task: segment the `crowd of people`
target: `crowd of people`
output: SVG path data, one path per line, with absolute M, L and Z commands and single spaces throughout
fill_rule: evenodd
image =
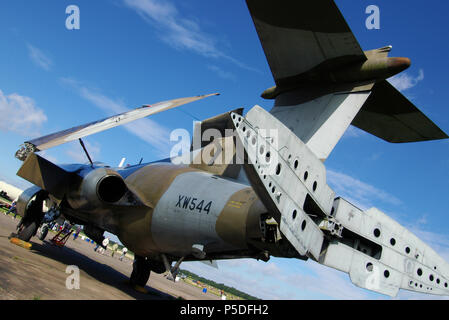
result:
M 110 242 L 109 238 L 105 237 L 101 244 L 99 243 L 98 242 L 94 248 L 94 251 L 100 253 L 100 254 L 104 254 L 108 248 L 109 242 Z M 117 243 L 115 243 L 109 248 L 111 251 L 111 256 L 114 257 L 114 255 L 119 247 Z M 128 251 L 129 250 L 125 247 L 123 247 L 122 250 L 122 252 L 119 258 L 120 261 L 123 261 L 123 259 L 126 255 Z

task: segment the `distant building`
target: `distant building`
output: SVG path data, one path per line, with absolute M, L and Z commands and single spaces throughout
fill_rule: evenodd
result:
M 23 190 L 20 189 L 14 186 L 3 181 L 0 181 L 0 190 L 5 191 L 11 200 L 14 200 L 18 198 L 23 191 Z

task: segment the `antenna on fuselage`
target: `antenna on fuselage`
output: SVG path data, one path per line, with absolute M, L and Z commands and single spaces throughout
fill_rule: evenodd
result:
M 120 168 L 122 168 L 126 159 L 125 157 L 123 158 L 122 158 L 118 166 Z

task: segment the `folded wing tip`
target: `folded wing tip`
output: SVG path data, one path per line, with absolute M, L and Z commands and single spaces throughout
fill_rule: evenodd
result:
M 201 95 L 201 97 L 218 96 L 220 95 L 220 93 L 210 93 L 212 94 Z
M 185 98 L 181 98 L 160 102 L 153 104 L 147 104 L 142 106 L 105 119 L 78 126 L 41 137 L 27 141 L 24 144 L 16 153 L 16 157 L 23 161 L 28 154 L 46 149 L 77 139 L 118 126 L 146 117 L 150 115 L 176 107 L 211 96 L 216 96 L 221 94 L 219 93 L 213 93 L 211 94 L 201 95 Z

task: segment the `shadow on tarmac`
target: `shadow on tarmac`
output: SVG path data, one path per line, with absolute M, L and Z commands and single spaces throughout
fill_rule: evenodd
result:
M 145 288 L 148 292 L 147 294 L 141 293 L 133 289 L 129 283 L 129 277 L 121 273 L 109 266 L 94 260 L 70 248 L 66 247 L 61 248 L 54 245 L 48 241 L 44 241 L 42 245 L 31 241 L 32 245 L 31 251 L 42 256 L 58 261 L 66 265 L 76 265 L 81 270 L 85 272 L 93 278 L 117 289 L 138 300 L 175 300 L 174 297 L 146 285 Z

